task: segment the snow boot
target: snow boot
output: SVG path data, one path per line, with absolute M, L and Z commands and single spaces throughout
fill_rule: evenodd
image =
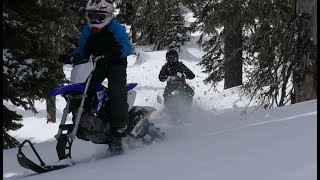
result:
M 124 127 L 112 127 L 111 129 L 111 133 L 113 137 L 117 138 L 121 138 L 126 136 L 127 134 L 128 129 L 127 131 L 127 125 Z

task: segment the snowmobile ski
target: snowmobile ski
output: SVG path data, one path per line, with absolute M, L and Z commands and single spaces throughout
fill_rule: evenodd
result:
M 32 144 L 29 140 L 24 140 L 19 146 L 17 157 L 19 164 L 23 167 L 31 170 L 38 173 L 43 173 L 60 169 L 65 168 L 71 166 L 69 165 L 64 165 L 66 164 L 60 165 L 46 165 L 42 160 Z M 35 163 L 25 156 L 25 155 L 21 150 L 25 143 L 28 143 L 37 157 L 41 164 L 40 165 Z

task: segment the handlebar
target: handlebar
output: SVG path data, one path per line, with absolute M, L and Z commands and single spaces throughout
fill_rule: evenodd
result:
M 102 55 L 100 56 L 95 57 L 93 61 L 96 62 L 100 59 L 104 58 L 105 56 Z
M 91 55 L 88 59 L 80 59 L 77 61 L 73 61 L 73 63 L 71 64 L 76 65 L 86 63 L 90 61 L 90 60 L 95 63 L 100 59 L 104 58 L 106 57 L 102 55 L 100 56 L 95 57 Z

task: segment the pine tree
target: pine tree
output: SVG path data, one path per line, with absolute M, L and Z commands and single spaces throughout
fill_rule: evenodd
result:
M 164 49 L 169 47 L 171 48 L 178 49 L 188 41 L 190 40 L 189 30 L 185 25 L 185 20 L 183 16 L 182 4 L 177 0 L 168 0 L 170 1 L 166 1 L 166 6 L 164 16 L 166 17 L 162 20 L 166 21 L 162 23 L 165 25 L 161 27 L 160 32 L 161 36 L 158 36 L 155 49 Z
M 316 51 L 313 53 L 307 52 L 308 50 L 302 47 L 307 46 L 315 48 L 317 45 L 317 0 L 306 1 L 298 0 L 296 2 L 296 14 L 306 18 L 301 19 L 300 25 L 298 28 L 300 33 L 298 34 L 297 43 L 298 47 L 300 47 L 296 52 L 296 56 L 299 57 L 309 64 L 313 64 L 315 67 L 317 62 Z M 305 67 L 309 70 L 302 75 L 299 70 L 295 70 L 293 74 L 294 92 L 295 90 L 294 97 L 294 102 L 300 102 L 308 100 L 317 99 L 317 73 L 316 68 Z M 314 46 L 306 44 L 313 42 Z M 312 41 L 305 41 L 309 39 Z
M 164 3 L 160 0 L 137 0 L 134 5 L 135 12 L 135 16 L 133 21 L 132 24 L 136 29 L 136 30 L 139 35 L 137 38 L 137 44 L 140 45 L 150 45 L 155 43 L 159 32 L 159 28 L 163 25 L 163 15 Z
M 245 91 L 253 100 L 254 96 L 258 99 L 260 104 L 267 108 L 274 106 L 282 106 L 293 101 L 298 94 L 296 85 L 305 83 L 305 76 L 310 73 L 314 75 L 316 71 L 316 63 L 317 51 L 311 39 L 310 30 L 306 23 L 307 17 L 302 14 L 296 14 L 295 1 L 281 1 L 279 0 L 252 4 L 252 11 L 255 12 L 257 25 L 253 27 L 253 33 L 248 42 L 247 64 L 255 66 L 252 70 L 248 72 L 248 80 L 245 84 Z M 314 84 L 308 84 L 314 89 Z
M 200 64 L 205 68 L 205 72 L 210 74 L 205 80 L 205 83 L 213 83 L 215 88 L 216 83 L 224 79 L 226 89 L 232 87 L 237 86 L 242 84 L 242 68 L 243 60 L 242 56 L 243 48 L 243 32 L 242 30 L 245 25 L 252 22 L 252 20 L 246 16 L 246 10 L 247 2 L 238 0 L 226 0 L 220 1 L 214 0 L 216 1 L 191 1 L 191 3 L 199 7 L 193 8 L 195 15 L 198 19 L 195 24 L 197 30 L 203 31 L 203 35 L 199 39 L 200 44 L 203 36 L 207 34 L 211 37 L 211 41 L 202 43 L 206 52 Z
M 135 27 L 133 24 L 134 17 L 135 13 L 135 10 L 133 4 L 137 2 L 136 1 L 128 0 L 118 0 L 113 2 L 116 4 L 116 8 L 119 9 L 119 13 L 117 14 L 115 18 L 122 24 L 124 24 L 132 27 L 130 29 L 131 34 L 129 34 L 130 40 L 131 38 L 132 43 L 135 43 L 137 38 Z
M 55 71 L 56 67 L 57 68 L 61 69 L 61 64 L 57 63 L 56 59 L 58 54 L 65 52 L 69 52 L 69 50 L 73 48 L 76 43 L 78 43 L 78 38 L 83 26 L 86 22 L 84 21 L 85 13 L 84 8 L 85 10 L 86 1 L 83 0 L 79 1 L 65 1 L 67 0 L 59 1 L 47 0 L 43 1 L 42 8 L 54 8 L 58 13 L 59 20 L 55 24 L 51 24 L 51 27 L 48 34 L 53 35 L 45 41 L 53 42 L 51 47 L 47 48 L 53 48 L 52 54 L 48 52 L 48 58 L 46 58 L 50 63 L 46 65 L 50 68 L 48 69 Z M 56 117 L 55 97 L 51 97 L 46 95 L 45 97 L 47 108 L 47 122 L 56 122 Z M 64 77 L 50 77 L 56 82 L 46 86 L 47 88 L 47 92 L 52 89 L 61 84 L 63 82 L 59 82 Z M 52 15 L 48 13 L 48 16 L 57 16 L 54 14 Z M 45 19 L 46 24 L 48 19 Z M 61 31 L 54 31 L 58 29 Z M 55 74 L 54 72 L 49 74 Z M 60 67 L 55 66 L 59 65 Z
M 75 25 L 78 21 L 72 22 L 78 18 L 67 8 L 61 6 L 61 1 L 57 2 L 52 0 L 35 1 L 29 0 L 24 1 L 10 0 L 5 0 L 3 3 L 4 6 L 3 11 L 3 33 L 4 37 L 3 44 L 3 82 L 4 88 L 3 99 L 11 103 L 16 106 L 21 106 L 27 110 L 31 110 L 37 114 L 34 104 L 34 100 L 43 100 L 48 98 L 47 94 L 49 90 L 66 82 L 65 76 L 62 69 L 62 65 L 56 61 L 57 55 L 65 52 L 74 46 L 72 39 L 78 38 L 79 32 Z M 7 117 L 3 116 L 4 126 L 4 132 L 14 128 L 7 125 L 22 118 L 22 117 L 4 107 L 4 114 L 15 114 Z M 10 143 L 13 139 L 7 133 L 3 140 L 8 144 L 16 144 Z
M 185 21 L 183 16 L 182 5 L 179 0 L 172 0 L 168 1 L 160 0 L 152 1 L 154 0 L 137 0 L 134 6 L 135 10 L 135 14 L 134 19 L 132 24 L 136 29 L 138 35 L 137 40 L 138 45 L 154 45 L 153 49 L 157 50 L 164 49 L 170 47 L 178 49 L 183 45 L 190 39 L 189 34 L 189 29 L 185 25 Z
M 32 86 L 37 84 L 32 81 L 40 79 L 43 74 L 47 69 L 38 62 L 31 58 L 31 51 L 37 49 L 37 44 L 30 39 L 36 38 L 35 33 L 37 32 L 37 28 L 33 26 L 32 22 L 28 22 L 35 18 L 33 15 L 33 7 L 36 5 L 30 1 L 29 2 L 25 1 L 20 3 L 11 1 L 4 1 L 3 32 L 4 36 L 3 45 L 3 92 L 3 99 L 10 102 L 14 105 L 21 106 L 34 112 L 36 112 L 34 105 L 34 99 L 38 97 L 32 87 Z M 15 139 L 5 132 L 11 130 L 15 130 L 23 126 L 14 122 L 21 120 L 21 115 L 16 114 L 16 112 L 10 110 L 3 106 L 3 122 L 4 120 L 3 129 L 4 133 L 3 140 L 5 145 L 4 148 L 10 148 L 17 144 Z M 24 16 L 29 13 L 29 17 Z
M 116 0 L 118 1 L 114 1 L 114 5 L 115 4 L 117 9 L 119 9 L 119 13 L 117 14 L 115 18 L 122 24 L 131 25 L 133 20 L 134 10 L 133 3 L 134 5 L 135 1 L 127 0 Z
M 22 116 L 17 114 L 15 112 L 8 109 L 3 105 L 3 144 L 3 149 L 12 148 L 13 148 L 19 145 L 19 142 L 14 138 L 10 136 L 7 132 L 7 131 L 12 130 L 16 130 L 22 127 L 22 124 L 18 122 L 22 120 Z
M 208 73 L 208 77 L 205 80 L 206 83 L 215 83 L 221 81 L 225 76 L 227 54 L 226 53 L 226 40 L 230 42 L 230 31 L 241 28 L 237 28 L 240 21 L 242 32 L 242 46 L 236 49 L 243 52 L 243 61 L 248 80 L 243 85 L 243 93 L 249 96 L 251 100 L 258 100 L 259 104 L 268 107 L 272 107 L 273 105 L 282 106 L 291 101 L 294 102 L 302 92 L 304 95 L 303 100 L 315 98 L 316 86 L 316 62 L 317 52 L 310 34 L 309 21 L 309 17 L 304 14 L 295 14 L 295 1 L 259 1 L 255 0 L 241 1 L 227 1 L 185 0 L 193 10 L 198 19 L 194 25 L 196 30 L 202 30 L 204 34 L 211 36 L 211 40 L 203 42 L 204 48 L 206 52 L 200 64 L 205 68 L 204 72 Z M 233 12 L 234 6 L 238 12 L 236 16 Z M 219 33 L 219 27 L 224 29 Z M 203 39 L 201 35 L 199 43 Z

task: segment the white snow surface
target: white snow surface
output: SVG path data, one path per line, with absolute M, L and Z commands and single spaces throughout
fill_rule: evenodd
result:
M 162 180 L 204 180 L 208 179 L 227 180 L 315 180 L 317 176 L 317 142 L 317 101 L 315 100 L 267 110 L 250 107 L 246 114 L 241 113 L 249 99 L 238 97 L 239 87 L 223 90 L 223 82 L 218 84 L 218 91 L 212 91 L 211 86 L 203 84 L 203 79 L 207 76 L 197 64 L 200 60 L 203 52 L 195 43 L 197 36 L 193 38 L 183 49 L 180 60 L 196 74 L 195 79 L 186 81 L 195 89 L 194 103 L 191 111 L 187 112 L 182 124 L 178 125 L 170 121 L 167 115 L 162 111 L 163 105 L 159 103 L 166 83 L 158 81 L 158 75 L 161 67 L 165 62 L 165 51 L 152 51 L 150 46 L 136 47 L 139 54 L 138 60 L 132 54 L 128 59 L 128 83 L 137 82 L 137 97 L 135 105 L 154 106 L 157 110 L 150 118 L 167 135 L 165 140 L 148 146 L 144 146 L 134 149 L 129 149 L 125 146 L 125 154 L 118 156 L 110 156 L 107 145 L 98 145 L 77 139 L 74 142 L 72 149 L 72 158 L 76 164 L 72 167 L 42 174 L 37 174 L 20 166 L 16 159 L 17 148 L 3 150 L 3 178 L 7 180 L 12 179 L 39 180 L 55 180 L 59 179 L 74 180 L 105 179 L 118 180 L 139 180 L 143 179 Z M 65 103 L 63 98 L 57 97 L 57 123 L 46 123 L 45 102 L 36 102 L 40 114 L 35 115 L 28 111 L 15 107 L 8 102 L 4 102 L 9 108 L 13 109 L 24 116 L 23 121 L 24 125 L 20 130 L 8 132 L 21 142 L 26 139 L 30 139 L 33 143 L 46 164 L 56 163 L 58 159 L 55 151 L 56 141 L 53 137 L 57 132 Z M 70 79 L 71 66 L 65 64 L 64 69 L 66 76 Z M 25 147 L 25 154 L 31 153 L 31 147 Z M 107 85 L 107 80 L 103 83 Z

